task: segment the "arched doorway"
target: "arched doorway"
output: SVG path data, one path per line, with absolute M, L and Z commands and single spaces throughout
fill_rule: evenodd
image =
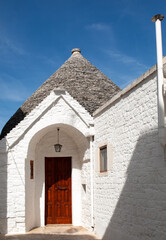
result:
M 43 226 L 48 223 L 58 223 L 57 216 L 59 214 L 61 215 L 60 210 L 64 211 L 64 208 L 61 206 L 58 210 L 53 207 L 54 209 L 51 210 L 53 213 L 53 222 L 49 222 L 46 218 L 46 212 L 51 211 L 45 208 L 48 206 L 48 190 L 46 184 L 48 177 L 49 173 L 47 162 L 50 158 L 52 163 L 51 168 L 56 168 L 57 161 L 61 167 L 62 175 L 65 176 L 65 171 L 71 171 L 71 220 L 70 220 L 73 225 L 81 225 L 82 203 L 81 194 L 81 182 L 82 168 L 84 157 L 89 158 L 89 140 L 77 129 L 69 125 L 63 124 L 55 124 L 41 130 L 33 137 L 29 145 L 28 156 L 26 160 L 26 227 L 27 231 L 32 228 L 36 226 Z M 62 144 L 62 148 L 61 152 L 55 152 L 54 145 L 57 141 L 57 127 L 61 128 L 60 129 L 60 144 Z M 29 171 L 29 163 L 30 159 L 34 161 L 34 179 L 28 179 Z M 59 194 L 62 201 L 64 201 L 64 197 L 61 196 L 66 192 L 62 189 Z M 66 166 L 65 161 L 70 161 L 69 168 L 71 167 L 71 170 L 66 170 Z M 52 170 L 52 174 L 54 181 L 57 176 L 55 171 Z M 57 186 L 53 186 L 55 183 L 51 185 L 52 188 Z M 62 183 L 65 179 L 61 179 Z M 61 160 L 63 159 L 69 159 L 67 160 Z M 58 211 L 60 212 L 53 212 L 54 211 Z M 55 204 L 55 199 L 53 201 Z

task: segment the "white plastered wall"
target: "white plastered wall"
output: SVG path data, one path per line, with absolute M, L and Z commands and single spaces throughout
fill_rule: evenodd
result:
M 117 240 L 153 240 L 166 238 L 165 227 L 163 223 L 166 218 L 166 213 L 165 209 L 166 203 L 166 194 L 164 189 L 166 189 L 166 163 L 164 157 L 164 148 L 159 144 L 158 129 L 157 96 L 157 83 L 156 74 L 154 73 L 144 79 L 144 76 L 133 83 L 124 90 L 124 96 L 122 93 L 104 109 L 95 116 L 95 125 L 96 131 L 95 140 L 96 152 L 100 145 L 107 143 L 111 144 L 113 152 L 111 162 L 113 167 L 103 174 L 99 172 L 99 166 L 96 167 L 95 176 L 94 196 L 95 210 L 95 230 L 100 237 L 104 240 L 116 239 Z M 96 155 L 95 164 L 99 164 L 98 157 Z
M 83 107 L 66 92 L 62 91 L 61 93 L 54 91 L 40 104 L 22 121 L 8 134 L 5 140 L 7 147 L 6 152 L 8 165 L 7 170 L 7 179 L 6 200 L 5 200 L 7 207 L 6 211 L 7 221 L 7 228 L 6 232 L 10 233 L 27 231 L 36 226 L 44 225 L 44 157 L 52 156 L 56 157 L 53 146 L 56 142 L 56 128 L 60 127 L 62 135 L 62 141 L 63 149 L 60 155 L 72 157 L 72 172 L 73 202 L 77 208 L 73 207 L 73 225 L 81 225 L 81 208 L 81 171 L 84 160 L 89 159 L 89 144 L 88 135 L 91 135 L 93 119 Z M 30 160 L 34 160 L 35 164 L 35 176 L 34 180 L 30 180 Z M 43 146 L 42 150 L 39 142 Z M 40 203 L 40 211 L 39 208 L 38 203 Z
M 0 141 L 0 234 L 3 233 L 5 233 L 7 230 L 7 195 L 7 160 L 6 143 L 4 139 Z
M 81 170 L 82 160 L 79 151 L 79 146 L 81 134 L 79 134 L 79 139 L 75 135 L 76 130 L 69 127 L 64 126 L 58 125 L 58 127 L 60 126 L 60 142 L 63 146 L 60 153 L 56 153 L 53 146 L 57 140 L 57 135 L 56 128 L 52 131 L 47 133 L 39 142 L 36 147 L 35 162 L 35 226 L 44 226 L 45 224 L 44 214 L 45 210 L 45 169 L 44 167 L 45 157 L 72 157 L 72 176 L 71 174 L 72 180 L 72 225 L 81 225 Z M 86 143 L 86 144 L 88 148 L 88 144 Z

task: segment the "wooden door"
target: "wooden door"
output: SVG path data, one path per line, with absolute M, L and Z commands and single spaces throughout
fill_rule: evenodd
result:
M 71 158 L 69 157 L 53 158 L 45 158 L 45 224 L 71 224 L 72 222 L 72 211 L 71 190 Z

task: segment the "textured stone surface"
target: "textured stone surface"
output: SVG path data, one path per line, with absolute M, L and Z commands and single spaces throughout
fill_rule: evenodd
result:
M 70 58 L 36 91 L 17 111 L 13 116 L 7 123 L 3 129 L 0 138 L 2 138 L 13 128 L 42 101 L 45 97 L 49 95 L 51 91 L 55 88 L 63 88 L 87 110 L 91 114 L 100 106 L 107 101 L 117 93 L 120 89 L 107 77 L 88 61 L 78 52 L 74 52 Z
M 166 239 L 166 229 L 165 227 L 166 213 L 165 209 L 166 205 L 166 163 L 164 157 L 164 151 L 159 142 L 158 137 L 157 91 L 157 81 L 154 73 L 138 85 L 116 101 L 111 104 L 107 108 L 97 115 L 95 119 L 95 130 L 96 128 L 95 142 L 96 148 L 100 142 L 110 141 L 113 147 L 113 169 L 106 174 L 102 174 L 96 171 L 94 180 L 95 184 L 94 194 L 95 230 L 105 240 L 113 239 L 120 240 L 149 240 Z
M 166 240 L 166 234 L 165 226 L 166 214 L 166 167 L 164 151 L 160 145 L 158 139 L 157 96 L 156 71 L 154 66 L 154 71 L 138 80 L 136 85 L 132 85 L 128 90 L 107 105 L 95 115 L 95 133 L 93 127 L 93 119 L 89 112 L 83 107 L 79 100 L 77 101 L 67 92 L 58 90 L 49 92 L 47 96 L 42 91 L 42 86 L 38 93 L 45 97 L 25 116 L 23 121 L 17 124 L 4 139 L 0 141 L 0 228 L 1 232 L 24 232 L 37 225 L 44 225 L 44 156 L 71 156 L 73 160 L 73 197 L 77 207 L 73 210 L 74 224 L 81 224 L 90 229 L 91 223 L 90 163 L 89 136 L 95 134 L 95 147 L 94 156 L 95 160 L 94 189 L 94 223 L 95 231 L 106 240 L 114 239 L 119 240 Z M 109 143 L 109 168 L 107 173 L 99 173 L 99 158 L 96 154 L 99 146 L 105 145 L 105 143 Z M 63 146 L 61 154 L 57 155 L 53 152 L 54 136 L 56 141 L 56 127 L 61 128 Z M 31 181 L 29 177 L 29 160 L 35 160 L 35 180 Z M 83 58 L 80 54 L 74 53 L 69 61 L 73 61 Z M 47 81 L 43 86 L 47 89 Z M 80 60 L 80 68 L 82 65 L 82 60 Z M 59 74 L 59 69 L 55 75 Z M 32 99 L 36 97 L 35 93 Z
M 44 158 L 50 156 L 55 157 L 64 156 L 68 156 L 72 157 L 72 181 L 73 221 L 73 225 L 81 225 L 83 220 L 85 226 L 90 226 L 90 222 L 80 213 L 86 203 L 81 201 L 81 173 L 89 179 L 88 173 L 83 173 L 87 169 L 83 167 L 89 159 L 89 138 L 85 137 L 90 133 L 91 126 L 93 123 L 93 119 L 87 111 L 74 99 L 66 92 L 59 96 L 57 92 L 52 91 L 40 104 L 25 117 L 24 121 L 20 122 L 5 138 L 6 146 L 4 140 L 0 142 L 0 150 L 5 153 L 0 153 L 1 161 L 0 176 L 2 180 L 0 182 L 0 188 L 2 191 L 0 197 L 1 208 L 4 212 L 0 211 L 0 221 L 1 231 L 13 233 L 18 232 L 22 233 L 36 226 L 44 226 L 44 181 Z M 53 145 L 57 142 L 57 127 L 60 127 L 60 140 L 63 145 L 61 153 L 55 153 Z M 30 180 L 30 160 L 34 160 L 35 180 Z M 87 195 L 91 193 L 88 191 L 85 198 L 89 199 L 91 198 Z

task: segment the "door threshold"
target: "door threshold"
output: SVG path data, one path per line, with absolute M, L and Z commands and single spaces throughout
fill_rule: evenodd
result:
M 64 227 L 70 226 L 70 227 L 74 225 L 70 224 L 48 224 L 44 226 L 47 227 L 59 227 L 57 226 L 61 227 L 65 226 Z

